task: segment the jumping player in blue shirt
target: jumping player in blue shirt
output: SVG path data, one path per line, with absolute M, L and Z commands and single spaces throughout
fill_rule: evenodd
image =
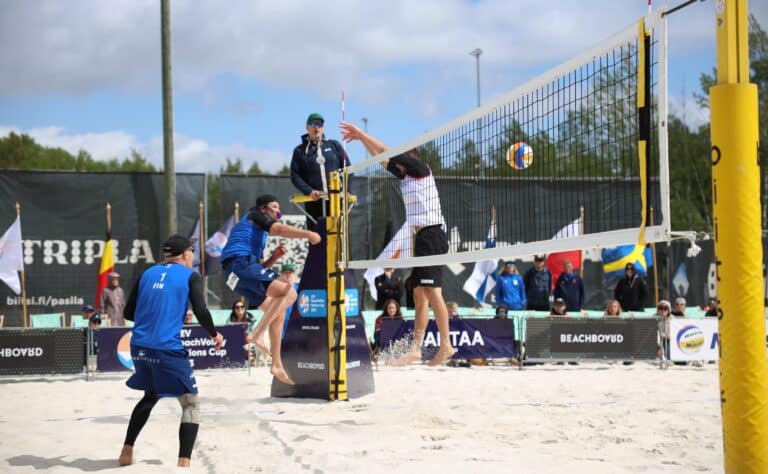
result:
M 260 307 L 264 313 L 262 318 L 248 339 L 256 344 L 261 351 L 272 355 L 272 365 L 269 371 L 281 382 L 292 385 L 294 384 L 286 372 L 281 359 L 281 343 L 284 319 L 287 308 L 295 302 L 297 295 L 291 283 L 278 278 L 279 275 L 269 268 L 276 259 L 274 255 L 268 260 L 263 260 L 263 254 L 269 234 L 290 238 L 306 238 L 313 246 L 321 242 L 321 236 L 315 232 L 302 229 L 277 222 L 281 219 L 280 204 L 274 195 L 261 195 L 256 202 L 256 206 L 250 209 L 233 228 L 221 256 L 224 273 L 228 286 L 238 294 L 247 298 L 251 306 Z M 269 348 L 265 341 L 265 334 L 268 329 L 270 342 Z
M 134 408 L 129 423 L 123 447 L 119 459 L 119 464 L 125 466 L 133 463 L 133 447 L 137 437 L 148 419 L 152 409 L 161 397 L 177 397 L 182 409 L 179 437 L 180 444 L 177 466 L 189 468 L 191 456 L 199 425 L 199 408 L 197 384 L 186 351 L 181 342 L 180 334 L 189 300 L 200 324 L 208 332 L 217 350 L 222 346 L 223 336 L 215 330 L 212 318 L 203 298 L 202 281 L 199 275 L 191 270 L 193 262 L 193 242 L 186 237 L 172 234 L 163 244 L 164 262 L 144 271 L 131 292 L 124 311 L 125 318 L 134 322 L 130 346 L 135 372 L 125 383 L 131 388 L 144 391 L 144 396 Z

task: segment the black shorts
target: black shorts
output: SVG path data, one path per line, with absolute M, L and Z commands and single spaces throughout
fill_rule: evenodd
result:
M 444 254 L 448 252 L 448 243 L 447 236 L 441 225 L 433 225 L 421 229 L 416 235 L 414 245 L 414 256 L 428 256 Z M 442 287 L 442 265 L 437 266 L 421 267 L 415 267 L 411 274 L 414 287 L 422 286 L 431 287 Z

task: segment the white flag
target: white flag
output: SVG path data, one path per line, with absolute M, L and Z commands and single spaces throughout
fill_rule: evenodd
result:
M 21 230 L 20 218 L 17 216 L 14 222 L 3 235 L 0 239 L 0 279 L 10 287 L 17 295 L 21 293 L 21 284 L 18 272 L 23 271 L 23 260 Z
M 411 254 L 411 243 L 410 228 L 407 221 L 394 236 L 377 258 L 377 260 L 400 258 L 409 258 Z M 378 300 L 375 285 L 375 278 L 384 273 L 383 268 L 376 267 L 367 269 L 364 275 L 365 279 L 368 283 L 371 296 L 374 301 Z
M 492 292 L 496 284 L 498 263 L 496 259 L 491 259 L 476 262 L 472 273 L 463 286 L 463 290 L 475 298 L 476 302 L 482 304 L 487 296 Z M 496 231 L 495 210 L 494 208 L 491 223 L 484 248 L 496 248 Z

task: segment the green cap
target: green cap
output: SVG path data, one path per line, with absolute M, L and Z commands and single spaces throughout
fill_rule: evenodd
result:
M 318 120 L 319 120 L 324 122 L 324 118 L 321 114 L 317 113 L 312 113 L 308 116 L 307 120 L 307 124 L 308 124 L 313 121 Z
M 293 265 L 289 263 L 287 263 L 282 266 L 281 272 L 287 272 L 285 271 L 295 272 L 295 269 Z

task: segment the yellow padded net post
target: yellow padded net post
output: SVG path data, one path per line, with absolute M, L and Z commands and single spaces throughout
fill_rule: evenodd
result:
M 768 363 L 766 359 L 762 263 L 758 142 L 758 107 L 756 86 L 749 83 L 749 71 L 747 33 L 747 0 L 717 1 L 716 23 L 717 41 L 717 85 L 710 89 L 712 157 L 712 188 L 713 192 L 720 344 L 720 381 L 725 469 L 727 473 L 768 473 Z
M 326 220 L 327 245 L 326 258 L 327 280 L 327 314 L 329 361 L 329 400 L 347 400 L 346 335 L 346 328 L 344 272 L 339 263 L 342 259 L 342 248 L 344 244 L 342 236 L 341 201 L 341 176 L 339 172 L 331 172 L 329 177 L 328 192 L 329 215 Z

